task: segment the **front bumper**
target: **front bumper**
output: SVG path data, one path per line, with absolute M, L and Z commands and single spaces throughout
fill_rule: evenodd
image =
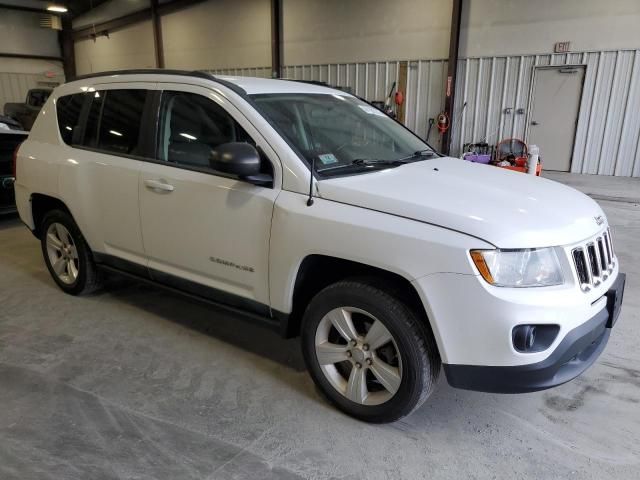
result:
M 513 366 L 489 366 L 444 364 L 445 374 L 450 385 L 457 388 L 496 393 L 524 393 L 547 389 L 568 382 L 581 374 L 592 365 L 605 348 L 612 328 L 619 314 L 624 291 L 625 275 L 619 273 L 616 280 L 606 295 L 608 304 L 588 321 L 568 332 L 561 342 L 545 360 L 536 363 Z

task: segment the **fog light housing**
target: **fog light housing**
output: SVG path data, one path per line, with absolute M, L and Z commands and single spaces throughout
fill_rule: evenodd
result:
M 515 350 L 522 353 L 533 353 L 546 350 L 554 341 L 560 329 L 559 325 L 518 325 L 512 329 L 512 340 Z

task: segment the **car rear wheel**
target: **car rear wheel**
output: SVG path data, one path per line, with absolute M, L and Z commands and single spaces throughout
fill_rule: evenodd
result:
M 77 295 L 89 293 L 97 289 L 100 285 L 99 273 L 93 260 L 91 252 L 79 229 L 69 214 L 60 210 L 54 210 L 44 216 L 41 227 L 41 245 L 46 265 L 51 275 L 60 288 L 67 293 Z
M 324 289 L 311 301 L 304 315 L 302 337 L 303 353 L 311 376 L 328 399 L 347 414 L 365 421 L 380 423 L 395 421 L 409 414 L 419 407 L 431 393 L 440 369 L 440 360 L 432 335 L 415 312 L 399 299 L 368 281 L 340 281 Z

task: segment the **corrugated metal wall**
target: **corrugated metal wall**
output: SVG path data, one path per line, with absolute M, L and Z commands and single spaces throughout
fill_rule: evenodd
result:
M 586 69 L 571 167 L 571 171 L 577 173 L 629 176 L 640 176 L 640 50 L 612 51 L 463 59 L 459 64 L 455 113 L 458 119 L 454 124 L 452 132 L 455 152 L 459 153 L 464 144 L 486 138 L 491 144 L 504 137 L 525 138 L 528 118 L 531 84 L 535 67 L 554 65 L 585 65 Z M 505 108 L 513 108 L 512 113 L 504 113 Z M 516 113 L 521 107 L 523 114 Z
M 617 51 L 474 58 L 460 59 L 458 67 L 458 77 L 452 134 L 452 153 L 459 155 L 464 144 L 484 140 L 495 144 L 500 138 L 513 137 L 524 138 L 528 118 L 531 84 L 535 67 L 553 65 L 586 65 L 586 70 L 571 168 L 571 172 L 640 177 L 640 50 L 622 50 Z M 332 85 L 347 86 L 355 93 L 369 100 L 383 100 L 392 84 L 397 78 L 399 62 L 372 62 L 365 63 L 285 66 L 282 73 L 285 78 L 324 81 Z M 426 136 L 429 117 L 434 119 L 444 106 L 444 92 L 447 64 L 445 60 L 409 60 L 406 96 L 406 125 L 422 137 Z M 212 70 L 212 73 L 270 77 L 270 67 Z M 437 133 L 434 127 L 429 140 L 437 145 Z M 511 113 L 505 113 L 505 108 L 512 108 Z

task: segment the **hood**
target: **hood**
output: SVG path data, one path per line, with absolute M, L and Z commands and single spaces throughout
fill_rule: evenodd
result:
M 528 248 L 565 245 L 583 240 L 596 234 L 603 228 L 596 223 L 595 217 L 605 215 L 595 201 L 576 190 L 556 182 L 522 173 L 447 157 L 403 165 L 398 167 L 365 174 L 322 180 L 317 185 L 322 198 L 405 217 L 459 231 L 482 239 L 500 248 Z

